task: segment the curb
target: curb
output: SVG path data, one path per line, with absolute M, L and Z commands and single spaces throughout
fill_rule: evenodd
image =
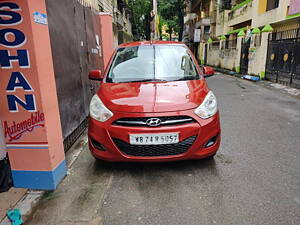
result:
M 242 75 L 236 72 L 229 70 L 217 67 L 210 66 L 213 68 L 214 68 L 215 71 L 230 75 L 233 75 L 231 76 L 242 78 Z
M 290 87 L 277 83 L 272 82 L 267 80 L 257 80 L 245 79 L 244 76 L 246 75 L 239 74 L 236 72 L 229 70 L 221 68 L 211 66 L 215 71 L 233 76 L 234 77 L 254 82 L 266 88 L 280 91 L 282 93 L 287 94 L 294 97 L 300 98 L 300 90 L 295 88 Z

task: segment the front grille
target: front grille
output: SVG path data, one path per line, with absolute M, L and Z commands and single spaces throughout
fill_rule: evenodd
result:
M 191 136 L 183 141 L 175 144 L 153 145 L 132 145 L 119 139 L 113 138 L 113 140 L 116 145 L 120 151 L 127 155 L 132 156 L 150 157 L 165 156 L 169 156 L 178 155 L 184 153 L 191 147 L 195 140 L 197 136 Z
M 197 121 L 188 116 L 170 116 L 166 117 L 137 117 L 121 118 L 113 122 L 113 125 L 123 126 L 134 127 L 146 127 L 150 125 L 147 125 L 147 120 L 152 118 L 159 119 L 160 119 L 161 122 L 159 126 L 157 126 L 155 127 L 167 126 L 175 125 L 179 125 L 196 122 Z

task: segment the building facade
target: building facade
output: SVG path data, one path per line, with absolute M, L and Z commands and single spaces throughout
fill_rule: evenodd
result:
M 185 42 L 199 58 L 203 58 L 203 49 L 204 45 L 210 37 L 216 37 L 216 27 L 217 5 L 217 0 L 187 0 L 186 5 L 184 23 L 184 29 L 183 42 Z
M 128 8 L 125 0 L 80 0 L 83 4 L 87 4 L 97 11 L 104 13 L 108 13 L 112 15 L 113 17 L 113 25 L 114 41 L 114 45 L 115 47 L 120 44 L 132 41 L 132 26 L 130 20 L 131 13 L 130 12 L 129 8 Z
M 299 28 L 300 26 L 300 3 L 296 0 L 287 0 L 283 1 L 277 0 L 226 0 L 208 1 L 204 0 L 200 1 L 189 1 L 186 17 L 186 24 L 192 24 L 191 31 L 201 27 L 201 35 L 199 44 L 193 42 L 192 44 L 200 62 L 244 74 L 249 74 L 265 78 L 288 85 L 296 86 L 300 86 L 300 69 L 298 53 L 300 49 L 298 45 L 300 36 Z M 192 12 L 193 18 L 188 12 Z

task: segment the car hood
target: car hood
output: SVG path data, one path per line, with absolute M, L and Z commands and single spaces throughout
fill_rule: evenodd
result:
M 102 83 L 98 93 L 99 96 L 105 105 L 112 111 L 144 113 L 151 112 L 158 112 L 179 111 L 191 109 L 195 108 L 201 104 L 209 90 L 208 91 L 207 85 L 204 79 L 199 80 L 166 82 L 128 83 Z

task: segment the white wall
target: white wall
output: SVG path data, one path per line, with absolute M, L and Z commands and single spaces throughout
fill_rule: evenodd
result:
M 237 66 L 240 66 L 236 64 L 237 49 L 224 49 L 226 50 L 222 50 L 220 55 L 221 61 L 221 68 L 226 68 L 224 69 L 232 70 L 234 71 Z
M 261 46 L 255 47 L 252 42 L 251 44 L 249 54 L 249 58 L 248 73 L 252 75 L 256 75 L 260 76 L 265 72 L 266 60 L 267 56 L 268 40 L 268 34 L 270 33 L 262 33 L 261 42 Z
M 238 49 L 209 49 L 207 53 L 207 64 L 221 68 L 222 68 L 235 71 L 237 66 L 238 68 L 239 66 L 239 62 L 240 62 L 239 58 L 240 54 L 239 53 L 240 49 L 236 48 Z
M 208 49 L 207 54 L 207 64 L 212 66 L 219 67 L 220 67 L 221 61 L 220 63 L 219 52 L 220 52 L 219 49 L 210 49 L 212 48 Z

